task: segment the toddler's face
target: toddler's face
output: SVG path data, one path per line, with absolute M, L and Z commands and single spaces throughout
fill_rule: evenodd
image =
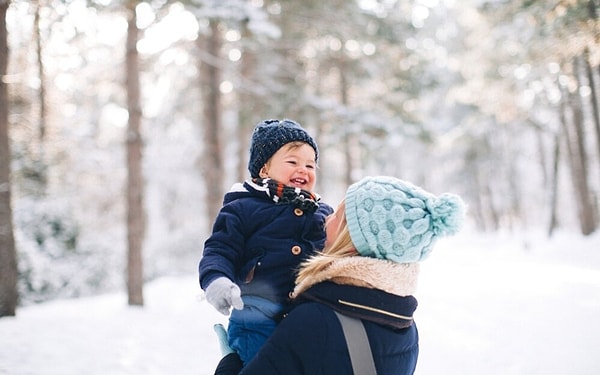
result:
M 263 178 L 270 178 L 278 181 L 288 186 L 297 187 L 305 190 L 312 191 L 316 182 L 316 164 L 315 160 L 316 156 L 314 149 L 309 145 L 305 143 L 288 143 L 279 149 L 263 167 L 258 175 Z

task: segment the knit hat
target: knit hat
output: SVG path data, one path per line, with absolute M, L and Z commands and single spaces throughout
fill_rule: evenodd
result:
M 429 255 L 436 240 L 441 236 L 458 233 L 464 219 L 465 211 L 464 203 L 457 195 L 446 193 L 437 197 L 412 184 L 393 177 L 385 176 L 364 178 L 347 189 L 345 200 L 345 211 L 347 223 L 352 241 L 359 253 L 364 256 L 389 260 L 400 263 L 408 263 L 422 261 Z
M 304 142 L 310 145 L 315 151 L 315 163 L 318 159 L 318 148 L 316 143 L 310 135 L 295 121 L 285 119 L 283 120 L 264 120 L 256 126 L 252 135 L 248 168 L 252 178 L 259 177 L 260 170 L 271 157 L 283 146 L 288 143 L 296 141 Z

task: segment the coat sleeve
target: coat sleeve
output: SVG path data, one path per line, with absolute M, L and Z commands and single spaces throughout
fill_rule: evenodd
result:
M 215 375 L 238 375 L 243 366 L 243 364 L 238 354 L 236 353 L 230 353 L 221 359 L 215 371 Z
M 204 246 L 203 254 L 199 264 L 199 276 L 200 286 L 205 290 L 208 285 L 218 277 L 224 276 L 235 282 L 235 272 L 240 266 L 245 246 L 245 238 L 243 229 L 244 221 L 240 207 L 235 204 L 230 204 L 222 207 L 215 221 L 211 236 L 205 241 Z

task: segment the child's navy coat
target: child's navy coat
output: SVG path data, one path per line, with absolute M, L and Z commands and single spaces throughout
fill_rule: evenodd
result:
M 264 191 L 258 191 L 247 184 L 238 184 L 238 189 L 228 192 L 224 198 L 224 203 L 215 221 L 212 234 L 205 242 L 203 256 L 199 265 L 199 275 L 201 287 L 205 289 L 216 277 L 225 276 L 240 286 L 242 295 L 256 295 L 278 303 L 285 303 L 294 287 L 295 271 L 299 263 L 315 252 L 323 249 L 326 238 L 324 228 L 325 218 L 334 211 L 329 205 L 321 202 L 315 212 L 301 209 L 291 204 L 276 204 Z

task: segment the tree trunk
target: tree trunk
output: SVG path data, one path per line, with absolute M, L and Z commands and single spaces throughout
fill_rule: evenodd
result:
M 38 137 L 36 141 L 32 142 L 32 154 L 39 162 L 38 175 L 35 180 L 35 185 L 39 195 L 44 196 L 46 192 L 47 182 L 47 168 L 41 167 L 45 165 L 45 141 L 47 129 L 46 84 L 44 62 L 43 63 L 42 40 L 40 25 L 40 16 L 43 0 L 37 0 L 36 2 L 34 21 L 34 35 L 36 50 L 38 69 L 39 88 L 38 95 L 39 108 L 38 117 Z
M 574 199 L 581 232 L 587 235 L 593 231 L 593 225 L 590 225 L 589 214 L 592 207 L 589 201 L 589 189 L 587 183 L 587 177 L 584 171 L 585 162 L 582 164 L 581 156 L 586 152 L 581 150 L 582 138 L 582 118 L 581 109 L 575 96 L 563 90 L 563 97 L 565 98 L 561 103 L 561 124 L 567 148 L 568 163 L 572 179 L 574 191 Z M 571 109 L 572 116 L 571 121 L 567 118 L 567 109 Z
M 18 299 L 17 282 L 18 271 L 12 221 L 11 196 L 10 167 L 11 160 L 9 134 L 8 111 L 8 90 L 5 80 L 0 79 L 0 317 L 7 316 L 15 316 Z M 0 77 L 5 77 L 7 73 L 8 59 L 8 33 L 6 25 L 6 17 L 9 1 L 0 0 Z
M 140 130 L 141 125 L 140 86 L 139 58 L 137 48 L 139 30 L 136 24 L 136 10 L 137 0 L 132 0 L 127 3 L 128 17 L 128 26 L 126 46 L 126 80 L 127 104 L 129 115 L 128 127 L 126 137 L 127 159 L 127 169 L 128 173 L 127 184 L 127 233 L 128 253 L 127 274 L 128 304 L 141 306 L 144 304 L 143 293 L 143 263 L 142 250 L 145 227 L 145 221 L 143 203 L 142 150 L 143 145 Z
M 353 171 L 359 168 L 358 163 L 359 155 L 357 155 L 360 149 L 355 139 L 353 132 L 347 127 L 343 131 L 344 136 L 343 141 L 344 158 L 346 163 L 344 177 L 346 186 L 350 186 L 354 182 Z M 346 64 L 343 56 L 338 64 L 339 70 L 339 79 L 340 97 L 341 103 L 344 107 L 348 107 L 349 103 L 348 94 L 348 84 Z
M 241 76 L 241 80 L 238 91 L 239 103 L 238 126 L 237 136 L 238 142 L 238 155 L 237 180 L 241 181 L 247 178 L 248 174 L 247 167 L 249 151 L 249 144 L 253 127 L 259 119 L 253 119 L 253 114 L 255 110 L 254 103 L 255 105 L 254 94 L 251 90 L 252 74 L 255 68 L 256 62 L 256 57 L 248 44 L 252 42 L 252 35 L 248 28 L 248 18 L 242 22 L 242 42 L 247 43 L 243 47 L 243 51 L 240 70 Z
M 490 145 L 492 140 L 485 138 L 480 140 L 481 144 L 477 146 L 477 155 L 474 159 L 477 163 L 477 181 L 478 195 L 480 196 L 482 213 L 484 215 L 486 231 L 497 231 L 501 226 L 501 219 L 504 212 L 498 208 L 498 201 L 502 202 L 502 195 L 496 198 L 495 193 L 497 190 L 495 181 L 500 180 L 506 180 L 507 178 L 500 165 L 495 164 L 491 166 L 487 156 L 491 151 L 492 147 Z M 480 163 L 483 158 L 485 164 Z M 490 165 L 493 171 L 490 171 Z
M 550 219 L 548 231 L 548 236 L 551 237 L 558 226 L 557 204 L 558 188 L 558 174 L 559 170 L 560 148 L 560 136 L 556 135 L 554 138 L 554 145 L 551 176 L 549 176 L 550 190 L 550 197 L 549 201 L 550 207 Z
M 39 106 L 39 130 L 38 132 L 40 152 L 40 157 L 43 157 L 44 153 L 44 141 L 46 133 L 46 93 L 44 67 L 42 52 L 42 46 L 40 24 L 40 13 L 42 5 L 42 0 L 38 0 L 36 7 L 34 21 L 34 34 L 36 41 L 36 48 L 38 68 L 38 77 L 40 81 L 40 86 L 38 94 Z
M 500 228 L 500 219 L 501 215 L 496 207 L 494 197 L 494 190 L 490 185 L 488 181 L 482 183 L 484 197 L 486 197 L 485 201 L 487 206 L 485 209 L 488 211 L 488 215 L 489 219 L 487 226 L 488 230 L 494 231 L 498 231 Z
M 512 230 L 516 227 L 527 227 L 527 222 L 528 218 L 526 214 L 523 213 L 521 199 L 522 194 L 519 194 L 519 186 L 518 181 L 520 180 L 518 176 L 515 157 L 510 152 L 506 159 L 509 165 L 507 166 L 508 180 L 508 184 L 510 187 L 510 191 L 514 193 L 507 197 L 509 200 L 509 213 L 508 224 Z
M 593 70 L 589 60 L 589 51 L 587 48 L 585 51 L 584 65 L 585 63 L 587 77 L 589 86 L 591 90 L 590 105 L 592 109 L 594 127 L 596 138 L 597 154 L 600 158 L 600 112 L 597 93 Z
M 483 190 L 480 183 L 481 179 L 479 176 L 480 174 L 479 166 L 475 165 L 470 168 L 471 174 L 470 176 L 472 180 L 471 186 L 475 192 L 473 195 L 473 208 L 470 210 L 475 217 L 475 223 L 477 230 L 482 232 L 487 230 L 487 219 L 485 214 L 483 194 Z M 474 163 L 473 159 L 471 162 Z
M 495 207 L 492 192 L 494 191 L 489 186 L 490 179 L 488 175 L 488 167 L 483 165 L 481 161 L 482 159 L 481 155 L 487 153 L 487 147 L 482 150 L 482 146 L 476 145 L 466 156 L 466 162 L 470 183 L 467 185 L 472 189 L 471 194 L 473 198 L 474 207 L 471 211 L 475 217 L 475 223 L 479 231 L 494 231 L 498 229 L 499 225 L 499 215 Z
M 212 18 L 209 22 L 210 36 L 199 35 L 199 49 L 203 58 L 200 63 L 200 74 L 203 102 L 203 118 L 202 122 L 204 129 L 204 156 L 201 163 L 206 188 L 205 193 L 207 213 L 211 223 L 216 216 L 222 204 L 224 167 L 220 132 L 222 127 L 221 98 L 220 90 L 221 74 L 219 58 L 222 44 L 219 29 L 219 22 Z
M 572 122 L 575 137 L 576 157 L 577 168 L 576 169 L 577 198 L 579 199 L 581 230 L 582 234 L 588 235 L 595 231 L 595 220 L 594 207 L 591 190 L 589 184 L 588 154 L 587 150 L 585 137 L 583 105 L 581 96 L 577 94 L 571 93 L 570 98 L 571 107 L 573 115 Z M 575 57 L 573 69 L 579 87 L 581 87 L 580 70 L 580 57 Z

